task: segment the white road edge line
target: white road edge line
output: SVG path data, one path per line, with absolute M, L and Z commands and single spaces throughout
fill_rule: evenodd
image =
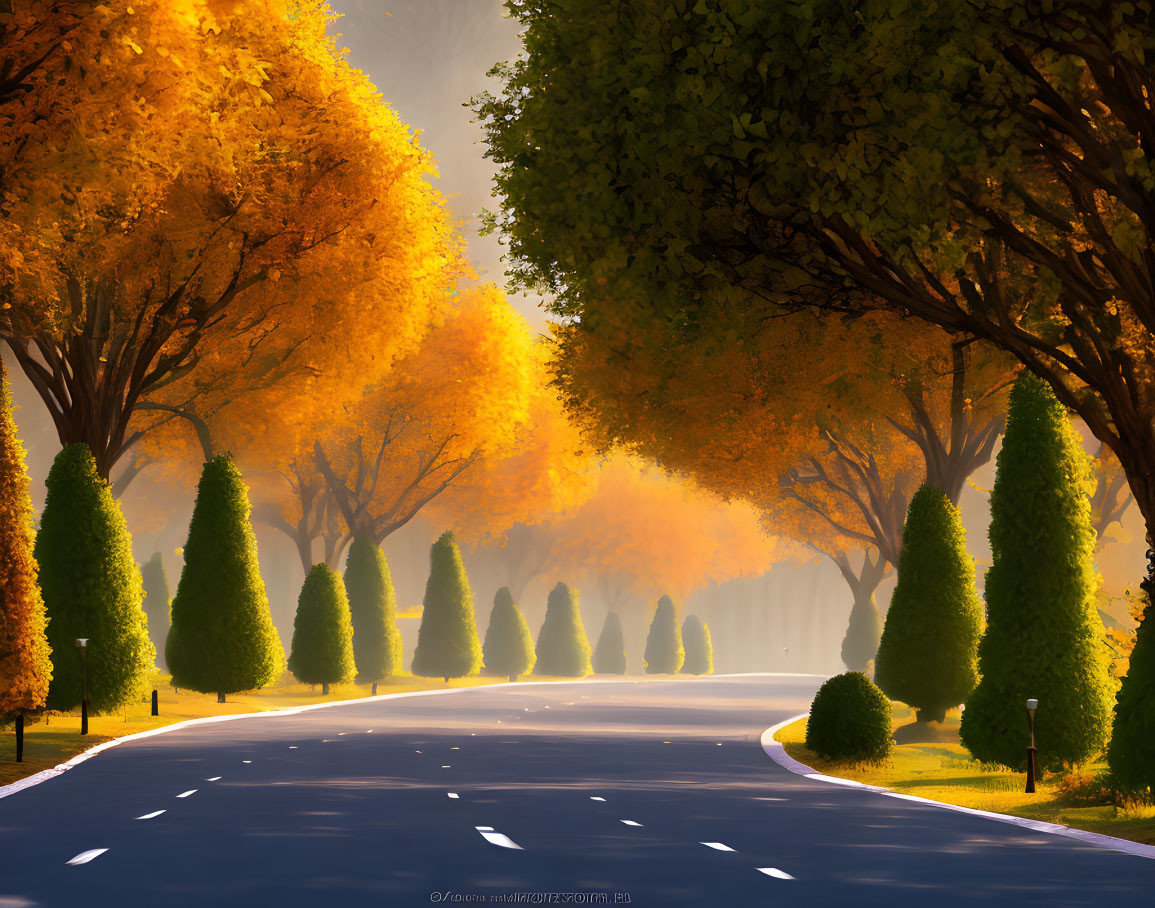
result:
M 198 791 L 198 789 L 190 789 L 175 796 L 178 798 L 186 798 L 190 796 Z
M 275 710 L 205 717 L 186 720 L 158 728 L 126 735 L 98 744 L 58 765 L 0 787 L 0 799 L 7 797 L 56 777 L 107 750 L 124 743 L 203 725 L 247 719 L 282 717 L 315 710 L 396 699 L 464 693 L 516 685 L 519 690 L 532 686 L 553 686 L 580 683 L 584 685 L 626 683 L 619 679 L 610 678 L 596 679 L 586 678 L 579 682 L 567 681 L 528 681 L 508 682 L 457 688 L 404 692 L 312 704 Z M 707 683 L 731 677 L 782 677 L 826 679 L 826 675 L 769 672 L 765 673 L 732 673 L 724 675 L 703 676 L 699 679 Z
M 140 820 L 146 820 L 154 818 L 163 814 L 167 811 L 161 808 L 161 810 L 157 810 L 135 818 L 135 819 Z
M 486 841 L 503 848 L 518 850 L 525 850 L 503 834 L 494 832 L 492 827 L 477 826 L 475 828 L 482 836 Z
M 789 772 L 813 780 L 851 787 L 947 810 L 977 816 L 1043 833 L 1071 838 L 1094 847 L 1121 852 L 1135 856 L 1155 860 L 1155 847 L 1106 835 L 1006 814 L 1002 814 L 963 807 L 920 797 L 898 793 L 885 788 L 825 775 L 789 756 L 781 743 L 773 738 L 776 733 L 790 724 L 807 717 L 809 713 L 803 713 L 782 721 L 764 730 L 761 737 L 762 748 L 769 758 Z
M 85 864 L 105 853 L 110 849 L 107 848 L 98 848 L 82 852 L 66 862 L 67 865 L 80 865 Z
M 762 868 L 755 868 L 760 872 L 772 877 L 784 880 L 794 880 L 795 878 L 789 874 L 777 868 L 771 867 L 766 867 Z
M 700 842 L 700 844 L 715 850 L 727 852 L 735 852 L 735 849 L 720 842 Z

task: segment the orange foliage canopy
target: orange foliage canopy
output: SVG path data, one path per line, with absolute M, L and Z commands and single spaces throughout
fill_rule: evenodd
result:
M 493 284 L 462 291 L 452 304 L 447 319 L 431 331 L 417 350 L 403 359 L 383 378 L 364 387 L 359 398 L 332 412 L 329 419 L 304 435 L 286 466 L 294 494 L 289 501 L 280 492 L 280 514 L 268 520 L 298 540 L 303 562 L 315 536 L 329 534 L 326 555 L 335 564 L 349 541 L 362 535 L 379 544 L 483 460 L 499 460 L 514 450 L 529 420 L 535 380 L 533 343 L 529 327 Z M 258 512 L 268 518 L 269 507 Z
M 576 428 L 566 414 L 548 369 L 549 346 L 537 340 L 525 352 L 530 397 L 525 421 L 520 424 L 514 442 L 480 458 L 449 490 L 430 505 L 429 518 L 436 524 L 450 527 L 466 543 L 502 542 L 514 526 L 532 526 L 580 505 L 594 490 L 593 459 Z
M 744 502 L 727 503 L 683 480 L 632 457 L 616 456 L 603 463 L 596 476 L 597 486 L 591 497 L 571 513 L 551 524 L 554 541 L 552 568 L 570 575 L 600 580 L 604 586 L 648 597 L 664 593 L 681 596 L 710 583 L 763 573 L 779 553 L 780 542 L 764 535 L 757 510 Z
M 459 251 L 440 198 L 427 182 L 430 159 L 362 74 L 351 68 L 324 31 L 332 13 L 317 0 L 111 0 L 68 17 L 79 5 L 14 1 L 0 20 L 20 70 L 40 61 L 0 107 L 0 215 L 0 331 L 54 416 L 61 442 L 87 441 L 104 476 L 149 427 L 178 410 L 276 438 L 284 426 L 260 414 L 308 416 L 414 349 L 458 269 Z

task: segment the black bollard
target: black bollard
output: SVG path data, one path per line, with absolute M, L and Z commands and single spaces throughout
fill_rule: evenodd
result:
M 82 700 L 81 723 L 81 729 L 80 733 L 83 735 L 88 735 L 88 701 L 86 696 Z
M 22 762 L 23 758 L 24 740 L 24 717 L 23 713 L 18 713 L 15 720 L 16 752 L 16 762 Z
M 158 690 L 153 688 L 151 702 L 151 716 L 159 716 L 158 695 Z

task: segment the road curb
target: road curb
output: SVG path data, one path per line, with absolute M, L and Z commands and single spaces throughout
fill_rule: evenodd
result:
M 808 712 L 787 719 L 763 731 L 760 744 L 768 757 L 787 771 L 809 779 L 863 790 L 903 800 L 989 819 L 1038 832 L 1071 838 L 1094 847 L 1121 852 L 1138 857 L 1155 860 L 1155 847 L 1111 836 L 1011 815 L 973 809 L 897 792 L 886 788 L 823 774 L 789 756 L 784 747 L 774 736 L 778 731 L 799 720 L 808 717 Z

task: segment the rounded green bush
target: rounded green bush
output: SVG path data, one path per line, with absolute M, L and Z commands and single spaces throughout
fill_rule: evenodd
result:
M 878 686 L 860 672 L 848 672 L 829 679 L 822 685 L 812 702 L 806 734 L 806 746 L 827 759 L 854 761 L 879 761 L 888 755 L 892 741 L 891 703 Z

